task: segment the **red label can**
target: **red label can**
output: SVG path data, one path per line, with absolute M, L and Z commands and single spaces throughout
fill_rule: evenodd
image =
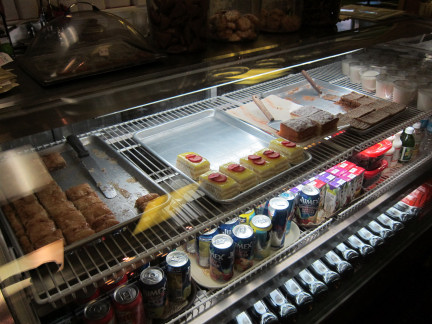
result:
M 116 324 L 116 317 L 115 319 L 113 308 L 111 307 L 111 303 L 109 299 L 102 299 L 100 300 L 95 300 L 89 303 L 84 309 L 84 323 L 89 324 Z
M 144 308 L 142 297 L 141 293 L 138 287 L 134 284 L 129 284 L 131 285 L 126 285 L 116 288 L 113 294 L 114 306 L 117 319 L 118 322 L 124 324 L 142 324 L 146 323 Z
M 120 276 L 119 277 L 107 280 L 102 287 L 99 288 L 104 292 L 107 292 L 115 289 L 116 288 L 125 284 L 128 282 L 128 278 L 127 274 L 124 274 Z

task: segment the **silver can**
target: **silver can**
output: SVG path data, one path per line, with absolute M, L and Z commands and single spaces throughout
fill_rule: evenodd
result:
M 233 277 L 234 255 L 234 242 L 231 236 L 227 234 L 219 234 L 214 236 L 211 242 L 210 251 L 210 277 L 214 280 L 220 282 L 226 282 Z
M 272 222 L 271 234 L 271 247 L 274 249 L 280 249 L 284 245 L 286 229 L 286 224 L 288 219 L 289 211 L 289 204 L 287 200 L 281 197 L 276 197 L 269 200 L 268 212 Z
M 166 257 L 166 266 L 168 289 L 168 294 L 169 300 L 177 302 L 181 302 L 187 300 L 191 292 L 191 264 L 187 254 L 182 251 L 174 251 L 169 253 Z
M 253 266 L 254 259 L 254 251 L 255 237 L 254 232 L 251 226 L 244 224 L 240 224 L 235 226 L 233 230 L 233 238 L 235 245 L 235 253 L 234 266 L 237 271 L 242 272 Z
M 250 225 L 254 231 L 255 237 L 255 245 L 254 254 L 256 259 L 261 260 L 269 256 L 270 254 L 270 242 L 271 244 L 270 236 L 271 238 L 270 232 L 272 227 L 272 223 L 270 217 L 265 215 L 255 215 L 252 219 Z
M 209 268 L 210 264 L 210 246 L 212 238 L 216 235 L 220 233 L 218 228 L 215 228 L 210 230 L 199 236 L 198 237 L 196 241 L 197 247 L 196 249 L 197 253 L 197 261 L 198 265 L 204 268 Z

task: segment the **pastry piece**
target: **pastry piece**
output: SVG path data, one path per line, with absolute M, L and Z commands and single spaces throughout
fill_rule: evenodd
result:
M 73 201 L 77 200 L 94 192 L 94 191 L 88 183 L 84 183 L 70 188 L 65 191 L 66 195 L 67 196 L 69 200 Z
M 47 154 L 41 156 L 42 160 L 49 171 L 53 171 L 61 169 L 66 167 L 66 162 L 59 152 L 55 152 Z
M 309 116 L 308 117 L 317 128 L 317 133 L 321 135 L 324 134 L 328 133 L 328 132 L 336 129 L 337 128 L 338 118 L 332 114 L 326 111 L 321 110 Z
M 405 105 L 394 102 L 393 102 L 388 105 L 379 109 L 376 109 L 379 111 L 383 111 L 393 116 L 394 115 L 403 111 L 406 107 Z
M 203 174 L 199 178 L 199 182 L 202 188 L 213 195 L 216 199 L 220 199 L 222 200 L 232 198 L 240 193 L 240 185 L 230 177 L 228 176 L 213 170 L 210 170 Z
M 140 212 L 144 212 L 145 209 L 147 205 L 150 201 L 159 197 L 159 194 L 157 193 L 149 193 L 145 195 L 138 198 L 135 202 L 135 206 Z
M 355 108 L 359 106 L 361 104 L 357 101 L 361 98 L 366 97 L 363 95 L 355 92 L 351 92 L 351 93 L 344 95 L 340 97 L 340 102 L 346 106 L 351 108 Z
M 177 155 L 176 163 L 176 167 L 185 174 L 194 180 L 198 179 L 200 175 L 210 170 L 210 164 L 208 160 L 201 156 L 193 152 L 180 153 L 182 154 Z
M 111 214 L 114 218 L 114 216 L 111 211 L 105 203 L 101 202 L 94 204 L 82 210 L 80 210 L 83 215 L 92 228 L 93 228 L 93 223 L 100 217 L 104 215 Z
M 301 163 L 305 159 L 304 152 L 304 148 L 291 141 L 281 138 L 278 138 L 271 140 L 269 144 L 269 148 L 282 154 L 285 155 L 290 163 L 295 164 Z
M 361 106 L 355 109 L 349 111 L 345 114 L 350 118 L 358 118 L 363 116 L 375 110 L 375 108 L 371 105 L 364 105 L 366 106 Z
M 240 164 L 250 169 L 257 174 L 258 178 L 260 182 L 264 181 L 270 178 L 274 175 L 273 167 L 275 166 L 271 164 L 271 163 L 261 157 L 261 156 L 253 154 L 254 155 L 249 155 L 240 159 Z
M 97 192 L 93 192 L 85 196 L 73 201 L 74 206 L 79 210 L 82 210 L 96 203 L 98 203 L 102 202 L 98 195 L 95 193 Z
M 37 196 L 39 200 L 43 200 L 48 204 L 64 201 L 67 201 L 67 198 L 65 194 L 61 188 L 55 181 L 51 181 L 50 183 L 42 188 L 37 192 Z
M 351 127 L 361 130 L 365 130 L 370 127 L 370 125 L 364 122 L 360 121 L 357 119 L 352 119 L 350 122 Z
M 289 169 L 291 166 L 289 162 L 287 157 L 282 154 L 278 152 L 268 148 L 264 148 L 259 151 L 255 152 L 255 155 L 261 156 L 263 159 L 267 161 L 272 165 L 273 175 L 275 175 L 279 174 L 284 171 Z
M 313 106 L 302 106 L 304 107 L 300 107 L 294 110 L 290 113 L 291 117 L 294 118 L 307 117 L 321 110 Z
M 366 123 L 372 126 L 382 121 L 386 118 L 390 116 L 390 114 L 382 110 L 378 110 L 356 119 L 362 122 Z
M 372 97 L 364 96 L 356 100 L 357 103 L 361 106 L 361 105 L 365 105 L 372 104 L 376 102 L 376 99 L 370 98 Z
M 65 239 L 61 230 L 57 229 L 55 231 L 44 236 L 37 240 L 33 243 L 34 248 L 37 249 L 42 247 L 48 244 L 52 243 L 56 241 L 61 240 L 65 242 Z
M 240 191 L 245 191 L 257 185 L 259 180 L 256 174 L 251 170 L 237 163 L 230 162 L 224 164 L 219 167 L 219 172 L 229 176 L 235 180 L 240 186 Z
M 280 131 L 278 134 L 282 137 L 295 142 L 302 142 L 311 138 L 317 134 L 317 126 L 312 123 L 312 121 L 307 118 L 301 117 L 303 118 L 292 119 L 285 121 L 280 124 Z

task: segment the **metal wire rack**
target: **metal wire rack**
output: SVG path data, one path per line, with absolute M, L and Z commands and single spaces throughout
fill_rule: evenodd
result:
M 33 284 L 32 289 L 33 299 L 39 304 L 49 303 L 54 307 L 60 307 L 74 299 L 77 291 L 88 285 L 97 285 L 116 274 L 133 269 L 140 264 L 177 247 L 207 229 L 256 206 L 314 175 L 349 157 L 356 150 L 361 150 L 391 135 L 422 118 L 426 114 L 410 107 L 400 117 L 374 131 L 362 136 L 346 131 L 308 148 L 313 157 L 311 162 L 297 170 L 296 174 L 288 174 L 275 181 L 258 192 L 232 205 L 219 204 L 206 197 L 201 191 L 196 192 L 180 210 L 168 220 L 138 234 L 133 234 L 135 223 L 126 226 L 122 229 L 86 246 L 82 246 L 65 255 L 65 268 L 60 273 L 55 265 L 49 264 L 30 272 Z M 132 137 L 137 131 L 158 125 L 208 109 L 216 109 L 229 110 L 243 103 L 250 101 L 251 95 L 286 86 L 301 81 L 303 77 L 299 74 L 293 74 L 282 78 L 221 96 L 197 102 L 166 111 L 121 123 L 90 133 L 82 134 L 82 137 L 93 135 L 98 136 L 169 192 L 175 191 L 189 183 L 174 170 L 135 142 Z M 248 281 L 257 273 L 288 257 L 318 237 L 330 227 L 334 219 L 330 219 L 314 230 L 302 230 L 300 238 L 287 248 L 281 250 L 261 266 L 243 275 L 223 289 L 200 292 L 194 307 L 177 317 L 173 322 L 185 322 L 207 309 L 244 282 Z M 312 69 L 308 72 L 314 77 L 332 83 L 362 91 L 348 82 L 341 72 L 340 62 L 335 62 L 328 65 Z M 354 210 L 367 204 L 375 195 L 389 189 L 387 185 L 378 190 L 368 192 L 352 207 L 339 214 L 338 219 L 349 217 Z M 395 175 L 390 181 L 397 181 L 399 175 Z M 186 226 L 192 227 L 191 231 L 185 231 Z M 420 167 L 423 160 L 415 164 Z

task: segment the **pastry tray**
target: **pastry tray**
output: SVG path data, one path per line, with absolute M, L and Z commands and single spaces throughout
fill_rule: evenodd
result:
M 191 181 L 192 179 L 176 168 L 177 155 L 186 152 L 194 152 L 208 159 L 212 170 L 218 170 L 220 165 L 229 162 L 237 162 L 241 158 L 268 146 L 270 141 L 275 137 L 249 124 L 235 118 L 221 110 L 210 109 L 195 114 L 140 131 L 134 134 L 134 139 L 157 157 L 161 159 Z M 274 177 L 262 182 L 250 189 L 242 192 L 233 198 L 220 200 L 210 193 L 202 189 L 210 198 L 221 203 L 231 203 L 264 186 L 278 177 L 294 171 L 298 167 L 312 159 L 311 153 L 305 151 L 305 160 L 301 163 L 296 165 Z
M 66 161 L 66 167 L 62 169 L 50 172 L 52 177 L 64 191 L 76 185 L 87 183 L 92 187 L 99 197 L 109 208 L 114 214 L 116 218 L 120 223 L 81 240 L 65 246 L 65 252 L 69 251 L 77 247 L 98 239 L 104 235 L 119 230 L 128 224 L 139 219 L 141 214 L 135 207 L 135 202 L 137 198 L 150 192 L 154 192 L 167 197 L 163 205 L 169 204 L 170 195 L 160 186 L 144 173 L 132 165 L 128 160 L 112 149 L 109 145 L 99 138 L 95 136 L 81 138 L 82 143 L 108 177 L 109 181 L 117 191 L 117 196 L 111 199 L 105 198 L 96 185 L 85 168 L 78 159 L 74 150 L 67 144 L 61 144 L 39 152 L 41 154 L 45 154 L 51 152 L 59 152 Z M 5 216 L 0 212 L 3 221 L 7 222 Z M 16 241 L 15 235 L 12 230 L 8 231 L 13 235 Z M 23 254 L 20 248 L 19 251 Z
M 337 104 L 341 96 L 351 93 L 353 90 L 331 84 L 327 82 L 314 78 L 314 80 L 323 93 L 319 95 L 306 80 L 300 81 L 284 87 L 262 93 L 263 98 L 270 95 L 276 95 L 284 99 L 290 100 L 295 103 L 304 106 L 315 106 L 315 107 L 329 112 L 334 115 L 341 113 L 347 113 L 343 105 Z
M 201 286 L 210 289 L 221 288 L 227 285 L 236 279 L 242 274 L 236 270 L 234 270 L 234 275 L 229 281 L 225 282 L 219 282 L 215 280 L 210 277 L 210 273 L 208 268 L 204 268 L 198 265 L 196 258 L 196 254 L 192 254 L 188 253 L 189 258 L 191 263 L 191 275 L 194 281 Z M 288 247 L 299 239 L 300 235 L 300 230 L 296 223 L 292 222 L 290 232 L 286 235 L 284 244 L 284 248 Z M 258 266 L 263 263 L 267 261 L 267 259 L 277 252 L 277 250 L 271 250 L 270 255 L 266 258 L 262 260 L 254 260 L 253 266 L 246 271 L 251 271 Z M 178 250 L 182 250 L 182 248 L 178 248 Z

